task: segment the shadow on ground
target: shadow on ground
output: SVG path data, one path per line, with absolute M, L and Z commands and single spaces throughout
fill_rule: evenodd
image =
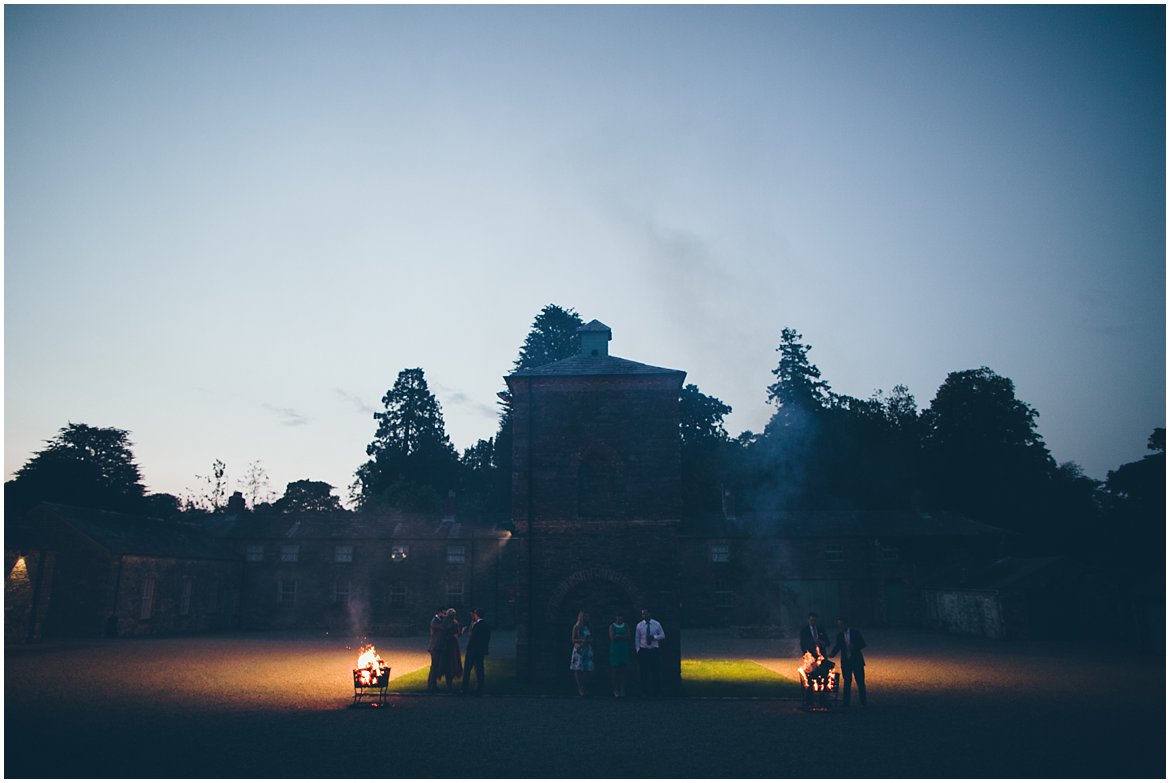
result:
M 785 777 L 904 777 L 1165 778 L 1165 657 L 1130 659 L 1120 671 L 1105 649 L 1094 645 L 1018 646 L 984 640 L 875 629 L 867 631 L 870 707 L 822 714 L 803 714 L 794 700 L 663 699 L 659 701 L 525 697 L 391 696 L 385 708 L 352 708 L 352 669 L 361 641 L 308 633 L 135 640 L 101 640 L 7 649 L 5 659 L 5 778 L 254 777 Z M 792 640 L 737 639 L 726 632 L 693 632 L 684 636 L 684 658 L 746 658 L 786 673 L 796 667 Z M 427 665 L 426 639 L 372 639 L 399 676 Z M 493 641 L 493 654 L 514 655 L 514 638 L 501 632 Z

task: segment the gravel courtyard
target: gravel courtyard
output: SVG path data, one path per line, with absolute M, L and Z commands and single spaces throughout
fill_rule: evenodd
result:
M 5 778 L 192 778 L 723 777 L 1165 778 L 1165 657 L 1110 658 L 1102 645 L 1011 646 L 987 640 L 867 629 L 869 709 L 806 715 L 794 699 L 666 699 L 658 701 L 523 697 L 392 696 L 386 708 L 352 708 L 352 670 L 360 641 L 321 634 L 243 634 L 215 637 L 95 640 L 5 650 Z M 682 640 L 686 658 L 747 658 L 790 674 L 796 663 L 794 640 L 737 639 L 727 631 L 689 631 Z M 372 640 L 399 676 L 429 664 L 424 637 Z M 494 656 L 513 655 L 514 636 L 498 632 L 491 645 Z

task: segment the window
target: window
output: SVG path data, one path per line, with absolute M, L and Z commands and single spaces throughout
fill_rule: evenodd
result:
M 448 564 L 465 564 L 465 546 L 461 545 L 449 545 L 447 548 L 447 560 Z
M 390 549 L 390 559 L 394 562 L 400 562 L 405 560 L 408 558 L 410 549 L 408 544 L 401 544 L 397 545 L 392 545 Z
M 388 598 L 388 603 L 391 608 L 396 609 L 402 609 L 406 607 L 407 590 L 405 585 L 393 585 L 389 587 Z
M 447 602 L 450 607 L 459 608 L 463 602 L 464 590 L 463 583 L 448 583 L 446 592 L 447 598 Z
M 733 608 L 735 599 L 734 593 L 728 583 L 724 580 L 716 580 L 713 594 L 715 606 L 719 608 Z
M 296 581 L 289 579 L 283 579 L 278 581 L 278 590 L 277 603 L 281 606 L 291 606 L 295 604 L 296 594 Z
M 333 583 L 333 594 L 332 603 L 335 605 L 348 605 L 350 596 L 350 585 L 349 581 L 338 581 Z
M 149 620 L 153 615 L 153 607 L 155 595 L 156 581 L 154 576 L 147 576 L 143 578 L 140 588 L 140 597 L 139 620 Z
M 335 562 L 340 563 L 353 563 L 353 545 L 339 545 L 335 547 Z
M 718 563 L 726 563 L 730 561 L 730 546 L 727 544 L 711 544 L 710 551 L 711 562 Z
M 263 562 L 264 558 L 264 546 L 259 544 L 248 545 L 246 549 L 246 562 Z
M 281 562 L 298 562 L 299 556 L 299 545 L 283 545 L 281 548 Z
M 218 610 L 220 585 L 218 580 L 212 580 L 209 585 L 206 603 L 206 610 L 207 614 L 215 614 Z
M 189 577 L 185 577 L 182 582 L 179 605 L 179 616 L 186 616 L 190 614 L 193 589 L 193 580 Z
M 881 546 L 881 559 L 887 561 L 895 561 L 899 559 L 899 551 L 897 547 L 889 546 Z
M 840 562 L 844 561 L 844 550 L 843 545 L 837 544 L 829 544 L 825 546 L 825 560 L 828 562 Z

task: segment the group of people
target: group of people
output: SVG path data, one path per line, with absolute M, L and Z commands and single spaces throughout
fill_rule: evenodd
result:
M 665 634 L 661 623 L 652 617 L 649 610 L 643 608 L 640 622 L 631 630 L 621 612 L 617 612 L 608 627 L 608 656 L 613 696 L 620 699 L 626 696 L 627 670 L 631 660 L 630 649 L 632 643 L 638 664 L 642 696 L 651 698 L 659 695 L 661 683 L 661 647 Z M 588 696 L 590 674 L 595 668 L 594 638 L 587 613 L 581 610 L 571 632 L 572 648 L 569 667 L 574 676 L 579 696 Z
M 851 627 L 846 617 L 842 616 L 837 619 L 838 632 L 835 642 L 830 649 L 827 635 L 818 624 L 816 614 L 810 611 L 807 625 L 801 628 L 800 636 L 801 652 L 811 655 L 815 665 L 827 671 L 833 664 L 828 659 L 841 655 L 840 671 L 844 686 L 843 707 L 850 707 L 852 682 L 856 681 L 861 707 L 867 706 L 865 679 L 865 662 L 863 650 L 867 645 L 860 631 Z M 810 704 L 813 694 L 806 689 L 804 695 L 805 704 Z
M 454 681 L 461 679 L 460 694 L 468 694 L 471 676 L 474 671 L 476 682 L 475 695 L 483 694 L 485 684 L 485 669 L 484 660 L 488 653 L 492 628 L 484 618 L 483 610 L 479 608 L 471 609 L 469 622 L 465 627 L 459 623 L 455 608 L 439 608 L 430 621 L 430 639 L 428 648 L 431 658 L 427 689 L 432 692 L 438 690 L 440 678 L 445 679 L 447 691 L 452 691 Z M 461 650 L 460 637 L 467 636 L 466 655 Z

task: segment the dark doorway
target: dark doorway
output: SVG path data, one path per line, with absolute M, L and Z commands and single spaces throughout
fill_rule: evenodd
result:
M 586 611 L 593 640 L 594 670 L 589 679 L 589 691 L 591 695 L 611 695 L 610 649 L 609 628 L 617 613 L 621 613 L 633 637 L 633 630 L 639 619 L 639 611 L 628 591 L 616 583 L 602 579 L 585 581 L 573 587 L 566 595 L 556 612 L 555 645 L 555 659 L 564 676 L 556 679 L 566 692 L 575 692 L 575 682 L 569 668 L 572 649 L 572 629 L 581 610 Z M 627 681 L 637 676 L 632 663 L 627 673 Z

